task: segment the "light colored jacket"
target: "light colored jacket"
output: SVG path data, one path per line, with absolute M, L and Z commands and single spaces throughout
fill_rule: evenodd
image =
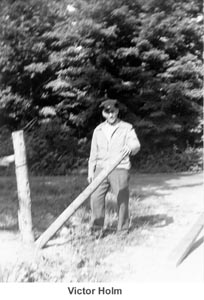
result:
M 96 167 L 104 168 L 109 161 L 119 155 L 125 146 L 128 146 L 131 151 L 131 155 L 135 155 L 139 151 L 140 147 L 140 143 L 138 139 L 135 131 L 132 125 L 126 122 L 120 120 L 116 128 L 111 137 L 109 142 L 104 133 L 104 128 L 106 121 L 97 126 L 94 131 L 91 144 L 91 148 L 89 160 L 88 165 L 88 170 L 89 174 L 95 171 Z M 117 167 L 121 169 L 130 169 L 131 165 L 129 156 L 126 156 Z

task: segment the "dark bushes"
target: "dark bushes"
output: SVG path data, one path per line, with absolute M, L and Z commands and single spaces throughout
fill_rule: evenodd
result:
M 29 172 L 34 175 L 65 175 L 70 173 L 74 170 L 83 168 L 87 168 L 90 145 L 90 142 L 85 139 L 78 140 L 71 135 L 71 129 L 64 127 L 57 121 L 51 121 L 53 122 L 43 124 L 29 132 L 25 132 L 26 147 Z M 164 148 L 153 152 L 152 150 L 142 148 L 138 155 L 132 158 L 133 167 L 136 171 L 152 173 L 163 172 L 198 172 L 202 170 L 203 166 L 203 153 L 201 148 L 194 148 L 189 146 L 185 149 L 181 150 L 174 146 L 171 148 Z M 13 149 L 11 137 L 11 132 L 5 128 L 0 131 L 0 157 L 12 154 L 13 153 Z M 0 174 L 9 174 L 14 173 L 14 167 L 10 166 L 9 168 L 1 167 L 0 170 Z

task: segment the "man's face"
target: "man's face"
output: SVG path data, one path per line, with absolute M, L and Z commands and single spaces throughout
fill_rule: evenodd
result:
M 104 109 L 102 113 L 103 115 L 103 116 L 109 124 L 114 125 L 116 122 L 118 118 L 119 109 L 115 108 L 114 109 L 110 109 L 108 110 Z

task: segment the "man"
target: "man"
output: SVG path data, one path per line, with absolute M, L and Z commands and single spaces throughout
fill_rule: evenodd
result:
M 112 172 L 101 184 L 91 196 L 92 226 L 92 232 L 96 232 L 103 229 L 105 216 L 105 197 L 110 187 L 111 187 L 113 194 L 117 197 L 118 215 L 118 222 L 117 231 L 122 232 L 128 232 L 129 224 L 129 170 L 131 166 L 129 156 L 134 155 L 140 150 L 140 144 L 136 134 L 131 124 L 118 119 L 119 109 L 118 101 L 109 99 L 101 103 L 102 115 L 105 119 L 105 121 L 96 127 L 93 134 L 90 154 L 88 166 L 88 180 L 90 184 L 93 180 L 106 165 L 122 151 L 126 150 L 128 154 Z

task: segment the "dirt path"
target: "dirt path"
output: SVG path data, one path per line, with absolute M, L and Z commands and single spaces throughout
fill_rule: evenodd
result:
M 175 248 L 199 217 L 200 213 L 204 211 L 203 182 L 203 174 L 180 174 L 136 175 L 131 176 L 131 201 L 137 201 L 138 211 L 135 214 L 131 212 L 133 225 L 136 226 L 139 222 L 144 224 L 147 218 L 149 226 L 141 226 L 140 234 L 144 242 L 138 244 L 133 246 L 127 246 L 123 250 L 119 249 L 108 256 L 101 260 L 99 268 L 103 269 L 106 275 L 105 281 L 109 282 L 156 281 L 204 281 L 204 262 L 203 235 L 202 231 L 197 240 L 200 245 L 192 252 L 178 268 L 175 268 L 175 264 L 170 262 L 168 258 L 173 249 Z M 21 244 L 19 242 L 19 237 L 17 233 L 10 231 L 0 231 L 0 241 L 1 245 L 0 266 L 9 263 L 15 262 L 19 259 L 30 260 L 29 251 L 22 252 Z M 134 230 L 131 236 L 134 240 Z M 142 205 L 142 210 L 138 209 Z
M 153 175 L 153 183 L 149 185 L 146 176 L 138 178 L 138 183 L 142 195 L 146 195 L 143 205 L 151 208 L 151 212 L 159 216 L 163 216 L 160 226 L 154 227 L 149 231 L 145 230 L 141 233 L 148 237 L 144 246 L 132 247 L 126 247 L 122 253 L 120 251 L 112 254 L 104 260 L 106 266 L 110 271 L 111 276 L 110 281 L 187 281 L 204 281 L 204 257 L 203 230 L 197 239 L 199 247 L 195 248 L 193 252 L 185 259 L 181 265 L 176 268 L 174 262 L 169 261 L 169 256 L 172 251 L 188 232 L 199 217 L 200 213 L 204 211 L 203 182 L 203 174 L 197 174 L 196 175 L 166 176 L 162 177 L 166 184 L 161 185 L 161 176 L 157 175 Z M 131 185 L 134 186 L 134 181 Z

